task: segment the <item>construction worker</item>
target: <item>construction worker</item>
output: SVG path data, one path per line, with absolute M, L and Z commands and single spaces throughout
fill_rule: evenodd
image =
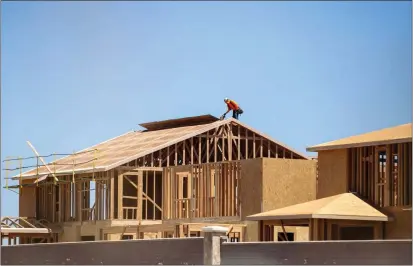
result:
M 227 98 L 224 98 L 224 102 L 227 104 L 227 108 L 228 108 L 226 112 L 220 117 L 221 120 L 225 118 L 226 114 L 232 110 L 233 112 L 233 117 L 234 119 L 238 119 L 238 116 L 243 113 L 243 111 L 239 106 L 234 100 L 231 100 Z

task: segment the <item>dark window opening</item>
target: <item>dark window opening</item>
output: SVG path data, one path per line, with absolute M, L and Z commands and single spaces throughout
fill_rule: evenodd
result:
M 188 198 L 188 177 L 183 177 L 183 197 L 184 199 Z
M 340 227 L 340 240 L 373 240 L 374 238 L 374 228 L 371 226 L 366 226 L 364 227 Z
M 198 231 L 193 231 L 190 233 L 190 237 L 200 237 L 200 232 Z
M 240 242 L 240 233 L 238 232 L 231 232 L 229 235 L 229 242 Z
M 95 236 L 81 236 L 81 241 L 95 241 Z
M 132 240 L 133 239 L 133 235 L 123 235 L 122 238 L 122 240 Z
M 278 241 L 294 241 L 294 233 L 289 232 L 283 233 L 285 232 L 279 232 L 278 235 Z

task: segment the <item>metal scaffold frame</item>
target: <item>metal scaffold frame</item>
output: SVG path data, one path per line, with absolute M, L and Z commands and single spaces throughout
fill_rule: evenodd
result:
M 30 186 L 48 185 L 49 184 L 57 185 L 57 183 L 67 183 L 67 180 L 59 180 L 56 173 L 56 166 L 59 165 L 72 166 L 72 179 L 68 182 L 75 183 L 75 168 L 76 166 L 85 164 L 93 161 L 92 180 L 95 181 L 96 175 L 96 162 L 98 159 L 98 150 L 96 149 L 86 151 L 69 153 L 54 153 L 46 155 L 40 155 L 36 152 L 36 156 L 24 157 L 14 157 L 8 156 L 3 162 L 6 166 L 1 170 L 5 171 L 5 184 L 4 188 L 12 191 L 20 195 L 23 187 Z M 24 183 L 22 173 L 24 169 L 28 169 L 30 168 L 35 168 L 37 172 L 36 176 L 36 180 L 32 183 Z M 94 154 L 93 159 L 88 161 L 80 162 L 76 162 L 75 158 L 77 154 L 78 155 L 91 152 L 95 153 Z M 62 163 L 56 162 L 56 156 L 69 156 L 72 155 L 74 159 L 72 164 Z M 17 175 L 13 176 L 10 173 L 15 171 L 19 171 L 18 177 L 19 183 L 18 185 L 10 185 L 9 180 L 17 179 L 16 178 Z M 38 169 L 42 166 L 45 166 L 48 170 L 50 174 L 44 175 L 39 175 Z M 23 165 L 23 161 L 32 159 L 36 159 L 36 165 Z M 13 161 L 17 161 L 18 166 L 13 168 L 9 166 Z M 43 158 L 48 158 L 53 157 L 52 162 L 46 163 Z M 53 181 L 47 181 L 48 177 L 53 177 Z M 19 189 L 19 192 L 14 191 L 13 189 Z M 38 163 L 41 161 L 42 165 Z

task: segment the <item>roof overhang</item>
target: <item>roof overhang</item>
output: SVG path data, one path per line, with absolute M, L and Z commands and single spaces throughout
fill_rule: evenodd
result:
M 12 234 L 48 234 L 52 233 L 52 230 L 47 228 L 15 228 L 1 227 L 1 234 L 5 235 Z
M 353 215 L 355 216 L 343 215 L 339 215 L 311 214 L 282 215 L 278 215 L 260 216 L 259 214 L 257 215 L 246 216 L 246 220 L 257 221 L 281 220 L 290 220 L 319 219 L 342 220 L 348 220 L 371 221 L 376 221 L 380 222 L 380 221 L 384 222 L 394 220 L 390 217 L 386 216 L 387 217 L 373 216 L 361 216 Z
M 44 174 L 46 177 L 50 175 L 51 177 L 52 173 L 45 172 L 40 172 L 39 174 L 31 175 L 26 175 L 24 174 L 20 175 L 16 175 L 11 178 L 11 180 L 24 180 L 39 179 L 44 178 Z M 81 174 L 94 173 L 103 171 L 107 171 L 105 167 L 98 167 L 94 168 L 90 168 L 76 169 L 74 172 L 76 174 Z M 63 171 L 59 171 L 53 172 L 54 175 L 59 176 L 72 175 L 74 170 L 61 170 Z M 43 180 L 39 180 L 36 182 L 40 182 Z
M 368 142 L 356 143 L 345 144 L 339 145 L 332 145 L 324 144 L 308 147 L 307 146 L 306 151 L 311 152 L 317 152 L 322 151 L 333 150 L 344 149 L 361 147 L 376 146 L 392 144 L 396 144 L 403 143 L 412 142 L 412 137 L 407 137 L 409 138 L 404 138 L 391 140 L 377 141 Z
M 361 134 L 351 136 L 332 141 L 327 142 L 312 146 L 306 148 L 306 150 L 310 152 L 314 152 L 326 150 L 333 150 L 351 148 L 382 145 L 391 144 L 396 144 L 401 143 L 412 142 L 412 122 L 400 125 L 381 129 Z

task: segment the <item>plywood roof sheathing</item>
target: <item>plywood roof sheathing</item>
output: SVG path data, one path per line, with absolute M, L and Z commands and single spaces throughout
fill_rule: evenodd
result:
M 262 133 L 261 133 L 237 120 L 230 118 L 231 119 L 221 120 L 206 124 L 156 130 L 154 131 L 133 131 L 83 150 L 76 155 L 70 155 L 55 161 L 56 165 L 56 170 L 54 171 L 57 175 L 87 172 L 94 171 L 107 171 L 139 158 L 198 135 L 202 134 L 226 124 L 236 124 L 253 132 L 258 136 L 263 137 L 272 142 L 282 147 L 291 151 L 303 159 L 309 159 L 306 155 L 302 154 Z M 42 166 L 38 168 L 38 172 L 34 169 L 13 177 L 14 179 L 25 178 L 32 178 L 38 175 L 48 174 L 47 169 Z M 76 165 L 73 170 L 73 162 L 77 163 L 87 162 L 87 163 Z M 86 152 L 90 150 L 97 150 L 97 152 Z M 98 160 L 92 160 L 97 156 Z
M 401 125 L 397 126 L 383 129 L 363 134 L 353 136 L 333 141 L 328 142 L 313 146 L 307 148 L 307 151 L 316 152 L 326 150 L 342 149 L 347 148 L 367 146 L 371 146 L 389 144 L 401 143 L 408 142 L 412 142 L 412 123 L 408 123 Z
M 357 220 L 382 221 L 389 221 L 388 217 L 350 192 L 341 194 L 316 200 L 286 207 L 253 215 L 247 217 L 247 220 L 280 220 L 303 219 L 309 219 L 313 218 L 318 219 L 334 219 Z

